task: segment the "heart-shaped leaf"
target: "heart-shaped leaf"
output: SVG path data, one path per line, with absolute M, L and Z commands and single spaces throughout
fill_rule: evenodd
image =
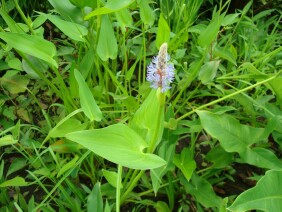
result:
M 266 172 L 265 176 L 261 178 L 258 182 L 256 186 L 244 192 L 238 196 L 234 202 L 227 210 L 234 211 L 246 211 L 250 210 L 271 211 L 282 211 L 282 190 L 280 185 L 282 181 L 282 170 L 271 170 Z
M 80 131 L 75 132 L 67 134 L 66 137 L 70 140 L 75 141 L 96 154 L 110 161 L 123 166 L 135 169 L 150 169 L 159 167 L 165 165 L 166 163 L 163 159 L 154 154 L 144 153 L 143 150 L 147 147 L 147 143 L 133 130 L 127 126 L 122 124 L 116 124 L 105 128 L 99 129 Z

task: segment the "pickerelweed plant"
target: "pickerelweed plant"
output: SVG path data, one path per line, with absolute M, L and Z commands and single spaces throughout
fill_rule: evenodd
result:
M 118 164 L 118 174 L 116 175 L 116 207 L 119 212 L 119 207 L 126 199 L 144 173 L 145 170 L 157 168 L 166 165 L 166 161 L 157 155 L 153 154 L 162 137 L 164 129 L 164 116 L 165 96 L 174 77 L 174 68 L 173 64 L 169 63 L 169 57 L 167 53 L 167 43 L 161 45 L 158 56 L 154 58 L 152 62 L 148 67 L 148 72 L 147 79 L 151 84 L 152 89 L 149 94 L 140 107 L 136 112 L 128 125 L 119 123 L 103 128 L 90 130 L 78 131 L 67 134 L 65 137 L 80 144 L 86 148 L 92 151 L 96 154 L 114 163 Z M 122 181 L 122 165 L 135 170 L 131 176 L 129 171 L 124 179 L 131 179 Z M 81 78 L 78 72 L 76 72 L 77 79 Z

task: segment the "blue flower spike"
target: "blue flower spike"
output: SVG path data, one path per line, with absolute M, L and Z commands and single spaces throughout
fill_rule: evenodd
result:
M 160 88 L 162 93 L 163 93 L 170 89 L 170 85 L 174 79 L 174 65 L 171 63 L 169 63 L 170 57 L 167 53 L 167 43 L 163 43 L 160 48 L 158 55 L 158 56 L 153 58 L 151 63 L 150 64 L 147 68 L 147 78 L 145 79 L 151 83 L 150 87 L 156 89 Z

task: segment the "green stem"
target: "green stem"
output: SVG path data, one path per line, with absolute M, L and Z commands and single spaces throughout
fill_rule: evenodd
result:
M 21 9 L 19 5 L 17 0 L 14 0 L 14 3 L 17 10 L 24 21 L 28 27 L 31 33 L 34 34 L 34 31 L 31 25 L 30 24 L 30 23 Z
M 158 121 L 157 121 L 156 125 L 157 124 L 156 128 L 155 129 L 155 133 L 153 137 L 147 152 L 149 153 L 153 153 L 156 147 L 156 145 L 158 137 L 158 133 L 160 128 L 161 122 L 161 116 L 163 112 L 164 114 L 164 105 L 162 105 L 160 109 L 158 111 L 157 117 L 156 117 Z
M 129 169 L 128 173 L 126 175 L 124 180 L 123 181 L 123 189 L 126 189 L 128 186 L 129 184 L 130 186 L 131 182 L 135 177 L 138 173 L 138 170 L 134 170 L 134 171 L 133 173 L 133 169 Z M 130 176 L 130 181 L 129 179 Z
M 268 82 L 276 78 L 282 71 L 281 69 L 278 73 L 269 78 L 257 83 L 247 87 L 241 90 L 235 92 L 213 101 L 206 104 L 198 107 L 199 108 L 194 109 L 191 111 L 183 115 L 176 120 L 179 121 L 189 116 L 194 113 L 198 110 L 200 110 L 212 105 L 213 105 L 227 99 L 239 94 L 256 87 L 260 85 Z
M 150 189 L 146 191 L 142 192 L 138 194 L 138 197 L 141 197 L 145 195 L 148 195 L 154 192 L 154 191 L 153 187 L 152 189 Z M 175 183 L 179 181 L 180 181 L 179 177 L 178 179 L 176 179 L 171 182 L 165 183 L 161 185 L 160 185 L 159 189 L 164 188 L 164 187 L 169 186 L 170 183 Z
M 124 193 L 121 198 L 120 204 L 122 204 L 126 199 L 130 192 L 133 190 L 137 183 L 140 178 L 141 178 L 145 171 L 144 170 L 140 170 L 142 171 L 139 171 L 138 175 L 137 175 L 129 186 L 128 188 Z
M 122 171 L 122 166 L 120 165 L 118 165 L 118 174 L 117 179 L 116 194 L 116 212 L 120 212 L 120 191 L 121 187 Z

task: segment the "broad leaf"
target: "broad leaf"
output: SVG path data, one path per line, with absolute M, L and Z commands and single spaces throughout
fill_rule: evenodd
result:
M 155 18 L 154 12 L 152 8 L 150 6 L 148 2 L 148 0 L 143 0 L 141 1 L 140 2 L 140 14 L 142 22 L 146 25 L 151 26 L 154 24 Z
M 82 10 L 78 7 L 71 4 L 69 0 L 57 1 L 59 0 L 48 0 L 49 2 L 62 17 L 64 17 L 65 20 L 68 20 L 72 22 L 81 24 L 85 22 L 84 20 L 84 16 Z
M 250 210 L 273 211 L 282 211 L 282 190 L 280 185 L 282 181 L 282 170 L 271 170 L 266 172 L 265 176 L 261 178 L 258 182 L 256 186 L 244 192 L 238 196 L 234 202 L 227 210 L 234 211 L 246 211 Z
M 203 84 L 207 84 L 211 82 L 212 82 L 215 77 L 217 73 L 218 68 L 220 63 L 220 61 L 210 61 L 206 63 L 201 67 L 201 68 L 199 72 L 198 78 L 200 79 Z
M 80 121 L 74 118 L 70 118 L 61 123 L 62 124 L 57 124 L 56 127 L 52 128 L 50 132 L 49 131 L 49 136 L 52 137 L 63 137 L 65 134 L 76 131 L 83 130 L 85 129 L 87 124 L 86 123 L 82 124 L 81 123 Z
M 117 172 L 105 170 L 106 169 L 102 169 L 103 176 L 105 177 L 109 184 L 116 188 L 117 186 L 117 180 L 118 176 Z M 124 186 L 120 185 L 120 189 L 121 188 Z
M 207 160 L 212 162 L 213 163 L 212 168 L 222 169 L 230 165 L 233 161 L 233 154 L 231 153 L 226 152 L 220 145 L 211 149 L 207 154 L 205 158 Z
M 95 100 L 87 84 L 84 80 L 83 76 L 76 70 L 75 69 L 74 74 L 79 86 L 79 90 L 80 102 L 82 109 L 85 114 L 90 120 L 91 121 L 101 121 L 102 117 L 102 113 Z
M 45 17 L 48 19 L 59 29 L 67 36 L 76 41 L 80 41 L 85 42 L 84 36 L 85 37 L 88 33 L 88 31 L 86 27 L 82 25 L 76 23 L 63 20 L 58 16 L 49 14 L 39 13 L 40 15 Z
M 1 78 L 0 77 L 0 82 L 1 86 L 7 90 L 12 94 L 17 94 L 26 91 L 29 81 L 28 77 L 24 76 L 25 75 L 20 75 L 18 71 L 17 71 L 9 70 L 11 71 L 7 71 L 5 75 Z
M 274 169 L 280 169 L 282 168 L 282 164 L 281 160 L 279 160 L 273 152 L 267 149 L 263 148 L 256 147 L 256 148 L 249 149 L 251 148 L 246 148 L 246 151 L 242 152 L 240 155 L 240 156 L 243 160 L 245 162 L 252 165 L 263 168 Z
M 107 61 L 110 57 L 110 59 L 114 59 L 117 57 L 118 49 L 117 42 L 112 25 L 112 24 L 108 16 L 109 15 L 103 15 L 102 18 L 101 22 L 101 26 L 98 40 L 97 49 L 97 53 L 99 56 L 103 61 Z
M 98 212 L 102 212 L 103 210 L 103 200 L 101 190 L 101 186 L 100 182 L 98 182 L 94 185 L 93 189 L 89 195 L 87 199 L 87 212 L 97 211 Z
M 199 115 L 203 128 L 213 137 L 219 140 L 223 148 L 228 152 L 236 152 L 240 153 L 244 152 L 246 148 L 259 141 L 266 140 L 265 129 L 261 128 L 255 128 L 247 125 L 243 125 L 239 123 L 239 121 L 230 116 L 221 114 L 222 115 L 212 113 L 207 111 L 197 111 L 198 116 Z
M 165 161 L 156 155 L 142 152 L 148 145 L 135 131 L 131 129 L 127 126 L 122 124 L 116 124 L 105 128 L 99 129 L 90 130 L 74 132 L 66 135 L 68 139 L 76 142 L 100 156 L 110 161 L 123 166 L 135 169 L 150 169 L 159 167 L 165 165 L 166 163 Z
M 221 23 L 220 22 L 220 15 L 216 13 L 209 25 L 203 30 L 201 32 L 198 38 L 198 44 L 202 47 L 206 47 L 212 43 L 216 38 L 220 28 Z
M 57 55 L 56 54 L 56 49 L 53 43 L 50 42 L 38 36 L 17 33 L 5 32 L 0 32 L 0 38 L 4 40 L 7 44 L 13 48 L 22 52 L 23 53 L 28 54 L 43 60 L 56 67 L 57 69 L 58 65 L 57 62 L 52 58 Z
M 227 48 L 216 47 L 213 53 L 214 53 L 214 57 L 215 56 L 225 59 L 230 62 L 234 65 L 236 66 L 237 65 L 236 61 L 236 57 L 235 59 L 231 51 L 231 49 L 230 49 L 226 47 Z
M 171 210 L 167 204 L 167 203 L 162 201 L 158 201 L 155 205 L 154 203 L 154 207 L 156 210 L 156 212 L 171 212 Z
M 49 68 L 47 62 L 37 58 L 37 57 L 32 56 L 28 55 L 26 55 L 26 59 L 28 60 L 27 62 L 24 58 L 22 61 L 22 69 L 28 74 L 30 78 L 39 79 L 40 79 L 40 77 L 36 72 L 35 68 L 43 73 L 47 72 L 48 68 Z M 30 62 L 32 65 L 34 66 L 30 66 Z
M 189 181 L 196 168 L 196 162 L 194 161 L 192 151 L 188 148 L 184 148 L 179 156 L 179 154 L 176 154 L 173 161 L 176 166 L 180 169 L 187 180 L 188 181 Z
M 151 151 L 154 150 L 160 141 L 162 137 L 164 126 L 164 101 L 165 97 L 163 93 L 162 93 L 158 90 L 153 89 L 142 104 L 140 108 L 135 113 L 133 118 L 130 122 L 129 126 L 137 132 L 147 143 L 152 148 Z
M 115 13 L 117 20 L 123 29 L 126 27 L 124 26 L 132 26 L 133 20 L 129 10 L 126 8 L 124 9 L 123 9 L 119 11 L 118 11 Z
M 221 26 L 227 26 L 235 23 L 238 22 L 239 18 L 236 18 L 241 14 L 237 13 L 233 13 L 235 14 L 229 14 L 225 16 L 221 23 Z
M 160 47 L 163 43 L 167 43 L 169 42 L 170 34 L 170 28 L 163 16 L 163 15 L 161 12 L 158 24 L 158 28 L 156 40 L 157 49 L 161 48 Z
M 282 162 L 276 157 L 274 153 L 266 149 L 260 148 L 251 148 L 251 145 L 266 139 L 271 131 L 269 129 L 257 128 L 252 127 L 247 125 L 243 125 L 239 123 L 239 121 L 230 116 L 226 115 L 213 114 L 213 113 L 205 111 L 196 111 L 200 117 L 203 128 L 214 138 L 218 139 L 222 147 L 228 152 L 238 152 L 243 162 L 248 163 L 259 167 L 272 169 L 273 168 L 282 168 Z
M 195 199 L 207 208 L 214 207 L 220 208 L 222 204 L 222 199 L 218 196 L 215 193 L 211 184 L 206 180 L 194 173 L 189 183 L 187 183 L 187 180 L 180 179 L 182 184 L 183 184 L 187 192 L 195 197 Z

